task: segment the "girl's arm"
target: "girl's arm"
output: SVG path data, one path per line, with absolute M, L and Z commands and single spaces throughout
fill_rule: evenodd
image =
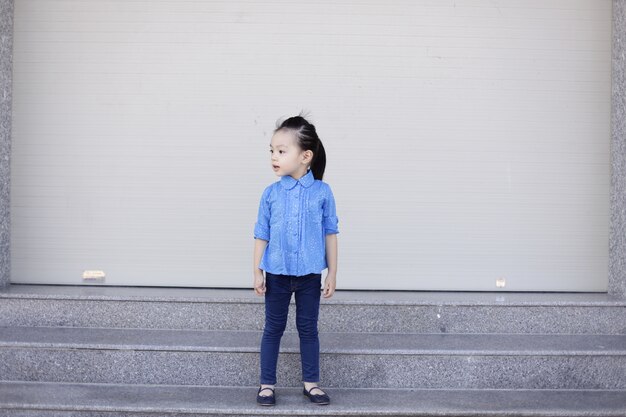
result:
M 265 286 L 265 278 L 262 271 L 259 267 L 260 262 L 265 249 L 268 243 L 268 241 L 259 238 L 255 238 L 253 262 L 253 274 L 254 278 L 253 283 L 254 290 L 257 295 L 263 295 L 266 289 Z
M 328 272 L 325 279 L 324 290 L 324 297 L 327 298 L 333 295 L 336 287 L 337 261 L 338 254 L 337 243 L 337 234 L 335 233 L 325 235 L 326 243 L 326 256 L 328 268 Z

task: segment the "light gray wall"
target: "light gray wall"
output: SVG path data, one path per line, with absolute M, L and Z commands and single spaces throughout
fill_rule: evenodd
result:
M 13 0 L 0 0 L 0 286 L 9 285 L 10 269 L 10 202 L 9 198 L 10 184 L 10 167 L 12 92 L 12 56 L 13 34 Z
M 277 178 L 262 157 L 272 134 L 266 122 L 293 111 L 293 103 L 312 110 L 329 159 L 324 178 L 334 189 L 340 226 L 342 289 L 470 291 L 608 291 L 612 0 L 545 0 L 540 9 L 532 2 L 505 0 L 502 8 L 476 7 L 476 0 L 416 4 L 351 1 L 339 3 L 330 15 L 322 2 L 304 2 L 289 13 L 306 16 L 305 21 L 286 20 L 280 3 L 237 1 L 224 2 L 163 0 L 143 2 L 16 0 L 14 13 L 11 184 L 11 283 L 81 285 L 83 270 L 102 270 L 107 277 L 98 284 L 248 288 L 249 235 L 261 190 Z M 224 155 L 238 155 L 242 169 L 227 181 L 220 180 L 229 161 Z M 404 151 L 382 156 L 371 147 L 381 139 Z M 181 22 L 193 22 L 194 29 L 181 31 Z M 359 123 L 345 123 L 356 110 Z M 307 50 L 307 61 L 292 59 Z M 496 287 L 497 278 L 505 280 L 505 288 Z M 349 26 L 339 16 L 352 15 Z M 246 24 L 238 25 L 243 9 Z M 402 189 L 411 183 L 410 196 Z
M 613 54 L 613 75 L 614 79 L 612 109 L 612 151 L 611 225 L 609 267 L 609 293 L 626 296 L 626 147 L 625 139 L 626 131 L 625 113 L 626 103 L 626 80 L 624 75 L 626 31 L 626 0 L 613 0 L 614 11 Z M 10 202 L 9 198 L 10 182 L 9 161 L 11 143 L 12 53 L 13 27 L 13 0 L 0 0 L 0 172 L 1 176 L 0 225 L 0 285 L 8 285 L 10 268 Z

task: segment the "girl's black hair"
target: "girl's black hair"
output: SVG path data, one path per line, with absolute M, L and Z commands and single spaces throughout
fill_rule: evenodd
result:
M 277 122 L 277 128 L 273 131 L 275 133 L 281 130 L 289 130 L 294 132 L 298 146 L 303 150 L 311 150 L 313 154 L 311 165 L 311 170 L 315 179 L 322 180 L 325 169 L 326 161 L 326 156 L 324 147 L 317 133 L 314 125 L 310 123 L 303 117 L 301 112 L 299 115 L 288 118 L 281 123 Z

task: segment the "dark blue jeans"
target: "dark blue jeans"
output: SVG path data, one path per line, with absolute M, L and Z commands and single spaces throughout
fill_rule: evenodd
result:
M 317 327 L 322 286 L 321 285 L 321 273 L 314 273 L 302 276 L 273 274 L 266 271 L 265 282 L 266 287 L 265 298 L 265 324 L 261 343 L 260 356 L 260 384 L 276 384 L 276 372 L 280 343 L 287 322 L 289 305 L 292 293 L 295 293 L 296 311 L 296 324 L 299 336 L 303 382 L 319 382 L 319 340 Z

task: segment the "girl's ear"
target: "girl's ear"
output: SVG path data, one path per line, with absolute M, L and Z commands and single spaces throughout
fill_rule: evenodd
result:
M 305 158 L 304 159 L 305 162 L 310 163 L 312 161 L 313 153 L 311 150 L 306 150 L 304 153 Z

